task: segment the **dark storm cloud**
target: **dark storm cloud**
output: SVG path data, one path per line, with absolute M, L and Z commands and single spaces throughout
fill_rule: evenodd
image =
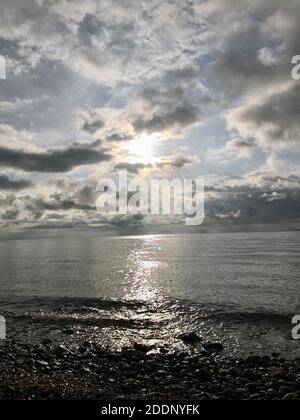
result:
M 32 186 L 32 182 L 27 180 L 16 180 L 12 179 L 4 174 L 0 174 L 0 190 L 11 190 L 18 191 L 29 187 Z
M 87 146 L 72 146 L 63 150 L 50 150 L 44 153 L 27 152 L 20 150 L 16 150 L 0 147 L 0 166 L 5 167 L 10 167 L 23 170 L 27 172 L 41 172 L 50 173 L 67 172 L 78 166 L 94 164 L 111 160 L 113 157 L 102 150 L 91 148 Z

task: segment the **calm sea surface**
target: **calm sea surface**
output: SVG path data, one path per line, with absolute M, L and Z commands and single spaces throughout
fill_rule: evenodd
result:
M 195 331 L 206 340 L 223 342 L 230 353 L 269 352 L 278 350 L 288 355 L 299 353 L 299 343 L 291 340 L 291 316 L 300 312 L 300 232 L 280 232 L 276 233 L 237 233 L 118 237 L 105 237 L 94 235 L 69 234 L 42 238 L 0 241 L 0 314 L 6 315 L 8 324 L 8 334 L 24 339 L 33 340 L 50 335 L 53 339 L 70 340 L 62 331 L 66 328 L 73 328 L 79 340 L 85 338 L 97 340 L 108 346 L 118 347 L 140 341 L 155 345 L 182 347 L 177 335 L 184 331 Z

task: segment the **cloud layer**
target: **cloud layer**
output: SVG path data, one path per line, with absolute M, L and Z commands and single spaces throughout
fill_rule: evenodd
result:
M 22 170 L 26 172 L 39 172 L 54 173 L 67 172 L 78 166 L 85 165 L 89 165 L 111 160 L 111 156 L 103 151 L 92 148 L 75 146 L 62 150 L 53 150 L 43 153 L 32 153 L 0 147 L 0 166 L 8 167 Z
M 95 203 L 95 184 L 100 177 L 116 176 L 116 171 L 126 170 L 132 175 L 186 177 L 206 176 L 207 181 L 207 222 L 218 224 L 299 221 L 300 81 L 291 79 L 292 57 L 300 54 L 300 5 L 298 0 L 283 2 L 279 0 L 190 0 L 186 2 L 178 0 L 160 1 L 72 0 L 71 4 L 63 0 L 2 0 L 0 19 L 0 54 L 6 58 L 7 79 L 0 82 L 0 218 L 5 226 L 35 224 L 50 226 L 119 222 L 96 219 L 92 210 Z M 127 219 L 129 223 L 146 223 L 146 220 Z M 139 147 L 136 152 L 130 141 Z
M 0 190 L 12 190 L 16 191 L 24 189 L 29 187 L 32 185 L 31 181 L 25 180 L 15 180 L 9 177 L 4 174 L 0 174 Z

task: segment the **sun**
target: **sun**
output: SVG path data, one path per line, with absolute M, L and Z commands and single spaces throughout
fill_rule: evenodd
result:
M 160 140 L 158 135 L 141 135 L 128 142 L 124 148 L 128 157 L 132 163 L 138 163 L 149 164 L 153 163 L 158 160 L 158 157 L 155 157 L 156 148 Z

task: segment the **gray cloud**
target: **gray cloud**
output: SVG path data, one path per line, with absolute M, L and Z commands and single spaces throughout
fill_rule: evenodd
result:
M 162 169 L 166 168 L 166 169 L 170 168 L 178 171 L 182 169 L 187 166 L 200 162 L 199 158 L 195 156 L 185 155 L 179 152 L 180 153 L 174 154 L 176 155 L 166 156 L 162 157 L 160 162 L 153 166 L 156 168 Z
M 273 223 L 300 222 L 300 178 L 297 174 L 285 177 L 259 173 L 250 177 L 223 177 L 215 179 L 206 186 L 206 215 L 205 224 L 210 225 L 236 225 L 256 223 Z M 110 217 L 97 215 L 95 205 L 97 194 L 94 186 L 83 186 L 80 182 L 76 187 L 75 182 L 71 190 L 65 185 L 67 193 L 57 192 L 49 196 L 45 193 L 37 196 L 8 194 L 5 198 L 0 198 L 0 205 L 3 210 L 0 219 L 7 222 L 32 222 L 44 227 L 63 226 L 75 227 L 83 225 L 91 226 L 97 223 L 122 226 L 139 223 L 147 223 L 148 219 L 125 216 Z M 60 222 L 55 224 L 55 220 Z
M 92 37 L 96 35 L 101 35 L 102 31 L 103 33 L 103 28 L 99 21 L 98 21 L 96 17 L 90 14 L 86 14 L 83 18 L 78 27 L 78 37 L 81 44 L 85 47 L 91 47 L 92 45 Z
M 197 122 L 201 122 L 209 111 L 212 104 L 212 99 L 208 93 L 201 84 L 195 68 L 191 65 L 165 72 L 161 79 L 152 81 L 141 93 L 141 97 L 150 110 L 143 115 L 139 115 L 134 119 L 133 124 L 136 131 L 140 131 L 157 132 L 172 129 L 185 128 L 192 125 Z
M 249 45 L 241 46 L 241 41 L 236 33 L 236 40 L 234 41 L 236 48 L 227 50 L 212 66 L 211 73 L 208 78 L 214 81 L 220 89 L 226 93 L 226 99 L 231 101 L 261 87 L 265 87 L 281 80 L 284 76 L 289 75 L 290 64 L 290 60 L 285 63 L 278 64 L 276 62 L 268 64 L 262 62 L 263 57 L 260 52 L 260 47 L 265 44 L 258 43 L 255 49 L 249 49 Z M 270 57 L 275 54 L 273 50 L 265 49 L 265 51 L 269 51 Z M 259 23 L 255 22 L 252 30 L 257 30 L 256 26 Z M 248 40 L 249 42 L 253 37 L 250 33 Z
M 32 182 L 28 180 L 16 180 L 9 177 L 4 174 L 0 174 L 0 190 L 11 190 L 18 191 L 29 187 L 32 186 Z
M 88 116 L 86 116 L 85 120 L 82 125 L 82 130 L 92 134 L 96 133 L 97 131 L 105 126 L 105 120 L 101 117 L 95 112 L 90 112 Z
M 44 153 L 39 153 L 27 152 L 20 150 L 14 150 L 2 147 L 0 147 L 0 166 L 9 167 L 23 170 L 27 172 L 46 172 L 50 173 L 67 172 L 78 166 L 94 164 L 111 160 L 112 156 L 101 150 L 92 148 L 85 146 L 72 146 L 63 150 L 50 150 Z
M 84 202 L 76 201 L 75 196 L 70 196 L 57 192 L 49 197 L 39 196 L 25 196 L 18 200 L 22 203 L 19 210 L 19 214 L 24 216 L 30 214 L 30 219 L 39 221 L 45 219 L 53 218 L 63 220 L 67 220 L 75 215 L 78 217 L 79 212 L 82 219 L 86 219 L 88 214 L 92 212 L 96 213 L 96 205 L 88 201 Z
M 200 117 L 196 108 L 188 104 L 178 107 L 169 112 L 159 114 L 159 113 L 154 114 L 151 118 L 147 120 L 140 118 L 134 121 L 134 128 L 138 131 L 142 131 L 146 130 L 149 132 L 157 132 L 175 127 L 186 127 L 200 120 Z
M 125 162 L 120 162 L 115 166 L 115 170 L 121 171 L 125 170 L 132 174 L 139 174 L 141 170 L 148 168 L 149 169 L 158 169 L 171 168 L 176 170 L 180 170 L 186 166 L 191 165 L 198 161 L 196 157 L 186 156 L 179 153 L 175 155 L 162 157 L 160 162 L 152 164 L 135 163 Z
M 136 225 L 141 224 L 144 220 L 144 216 L 141 214 L 137 214 L 139 215 L 129 215 L 123 216 L 117 215 L 107 221 L 107 223 L 113 226 L 117 226 L 122 227 L 130 225 Z
M 123 142 L 128 141 L 133 139 L 133 137 L 132 135 L 120 132 L 115 132 L 108 135 L 107 134 L 106 140 L 110 142 Z
M 72 199 L 64 199 L 58 195 L 52 197 L 52 200 L 48 201 L 40 200 L 36 200 L 34 203 L 36 210 L 59 211 L 79 210 L 84 211 L 96 211 L 95 206 L 90 206 L 92 205 L 86 204 L 77 203 Z M 29 208 L 31 207 L 26 207 Z
M 121 162 L 115 166 L 115 170 L 121 171 L 124 170 L 128 171 L 130 173 L 134 174 L 138 174 L 140 171 L 141 170 L 147 167 L 151 167 L 151 165 L 146 165 L 141 163 L 137 163 Z
M 82 128 L 83 130 L 88 132 L 92 134 L 94 133 L 104 126 L 104 121 L 102 120 L 95 120 L 97 121 L 87 122 L 87 121 L 83 124 Z
M 262 100 L 254 105 L 245 105 L 230 113 L 228 120 L 231 126 L 236 129 L 245 137 L 252 137 L 256 138 L 259 144 L 264 147 L 273 147 L 280 146 L 288 148 L 292 144 L 299 144 L 300 138 L 300 84 L 296 83 L 281 92 L 277 92 L 266 98 L 262 98 Z
M 19 214 L 19 212 L 16 208 L 16 210 L 8 210 L 3 213 L 2 212 L 1 218 L 2 220 L 9 221 L 15 221 L 17 218 Z
M 206 204 L 207 220 L 211 223 L 217 222 L 222 223 L 247 224 L 256 223 L 281 223 L 300 220 L 300 193 L 296 190 L 291 191 L 289 190 L 279 192 L 277 191 L 258 192 L 248 189 L 248 191 L 240 192 L 235 194 L 222 192 L 222 199 L 216 199 L 208 200 Z
M 195 163 L 195 159 L 194 159 L 190 157 L 178 156 L 176 156 L 172 159 L 174 160 L 165 160 L 167 161 L 163 162 L 163 165 L 169 165 L 175 168 L 176 169 L 180 169 L 188 165 Z
M 266 173 L 258 173 L 248 177 L 225 177 L 213 182 L 213 184 L 205 188 L 207 196 L 205 205 L 207 218 L 206 222 L 212 224 L 242 224 L 265 223 L 283 223 L 291 221 L 300 222 L 300 178 L 296 175 L 291 175 L 287 177 L 273 176 Z
M 205 10 L 204 4 L 199 6 L 201 11 L 206 12 L 213 19 L 215 24 L 219 19 L 223 32 L 223 38 L 219 45 L 219 52 L 215 55 L 208 67 L 207 80 L 209 84 L 224 93 L 223 106 L 230 109 L 228 116 L 229 127 L 238 131 L 240 135 L 246 139 L 253 138 L 261 148 L 286 149 L 297 148 L 299 144 L 300 125 L 299 114 L 300 99 L 299 92 L 299 83 L 291 81 L 291 58 L 300 52 L 300 37 L 299 25 L 300 9 L 298 1 L 281 2 L 268 0 L 251 2 L 246 0 L 242 6 L 233 0 L 229 2 L 218 0 L 212 0 Z M 235 27 L 226 29 L 225 24 L 231 19 L 237 23 Z M 215 28 L 215 35 L 220 37 L 220 32 Z

